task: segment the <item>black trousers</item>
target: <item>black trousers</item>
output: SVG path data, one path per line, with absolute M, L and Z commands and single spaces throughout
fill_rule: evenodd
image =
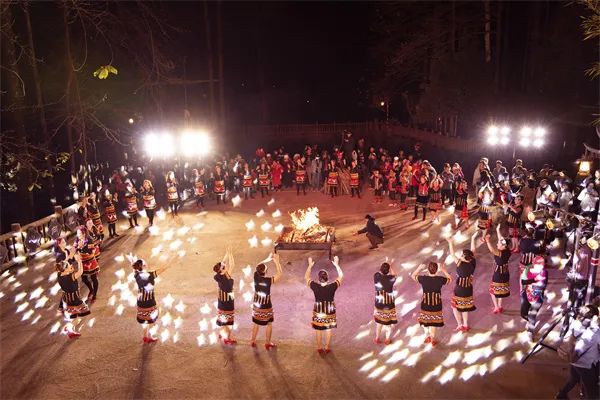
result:
M 82 280 L 89 290 L 89 294 L 91 294 L 95 297 L 96 297 L 98 289 L 98 273 L 91 275 L 82 275 Z
M 378 245 L 383 243 L 383 238 L 376 236 L 370 233 L 366 233 L 366 236 L 370 242 L 372 248 L 373 247 L 377 247 Z
M 199 206 L 204 207 L 204 196 L 197 196 L 196 199 L 196 204 L 197 208 Z
M 297 183 L 296 186 L 297 191 L 297 195 L 301 194 L 300 193 L 301 188 L 302 190 L 304 195 L 306 195 L 306 183 Z
M 441 192 L 442 204 L 445 204 L 445 200 L 448 199 L 449 201 L 449 205 L 452 205 L 454 201 L 453 194 L 453 190 L 451 189 L 442 189 Z
M 268 187 L 264 186 L 262 186 L 260 187 L 261 197 L 264 198 L 266 194 L 268 197 L 269 193 Z
M 174 201 L 175 202 L 169 202 L 169 208 L 171 211 L 173 217 L 178 215 L 178 202 Z
M 138 226 L 137 218 L 137 214 L 131 214 L 133 215 L 129 215 L 129 219 L 130 227 Z
M 427 212 L 427 207 L 420 207 L 423 211 L 423 221 L 425 221 Z M 419 206 L 415 205 L 414 210 L 414 218 L 416 219 L 418 215 L 418 212 Z
M 108 223 L 109 236 L 111 237 L 116 236 L 116 223 L 112 222 L 114 223 Z
M 329 186 L 329 190 L 332 198 L 338 196 L 338 187 L 336 186 Z
M 585 399 L 599 399 L 599 367 L 600 363 L 597 363 L 588 369 L 570 365 L 570 375 L 565 385 L 561 389 L 555 398 L 562 399 L 567 399 L 568 394 L 576 385 L 576 384 L 581 382 Z
M 360 198 L 360 191 L 358 187 L 352 187 L 351 190 L 351 197 L 354 197 L 355 193 L 357 197 Z
M 155 214 L 155 210 L 153 209 L 146 209 L 146 214 L 149 220 L 149 224 L 152 225 L 153 225 L 154 218 Z

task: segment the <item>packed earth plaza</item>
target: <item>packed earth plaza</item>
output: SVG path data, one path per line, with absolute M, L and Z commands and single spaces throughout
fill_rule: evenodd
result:
M 597 300 L 587 292 L 579 302 L 562 346 L 574 332 L 572 356 L 537 346 L 533 355 L 521 363 L 540 339 L 554 348 L 560 344 L 561 322 L 546 336 L 549 326 L 571 306 L 568 274 L 583 274 L 581 265 L 598 245 L 590 231 L 566 227 L 570 215 L 583 226 L 596 218 L 600 173 L 591 171 L 571 178 L 563 171 L 531 170 L 520 160 L 508 167 L 483 157 L 474 171 L 462 171 L 459 163 L 431 166 L 418 143 L 409 153 L 361 148 L 348 131 L 343 145 L 329 153 L 308 145 L 298 154 L 259 149 L 249 158 L 219 156 L 169 171 L 165 163 L 123 167 L 104 175 L 99 169 L 88 178 L 99 185 L 92 193 L 82 188 L 71 216 L 77 219 L 72 233 L 54 241 L 54 245 L 0 275 L 2 398 L 551 398 L 580 390 L 585 398 L 597 398 L 598 322 Z M 572 229 L 582 243 L 573 262 Z

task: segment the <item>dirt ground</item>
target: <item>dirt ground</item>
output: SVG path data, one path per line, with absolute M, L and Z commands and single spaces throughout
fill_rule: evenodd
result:
M 435 349 L 423 345 L 424 333 L 416 322 L 421 288 L 408 276 L 418 263 L 447 257 L 447 246 L 441 235 L 449 230 L 450 212 L 445 210 L 439 226 L 412 220 L 412 214 L 384 204 L 373 204 L 370 193 L 361 200 L 346 197 L 331 199 L 318 192 L 299 197 L 293 192 L 282 192 L 268 198 L 245 201 L 238 207 L 209 205 L 204 213 L 187 204 L 178 221 L 160 214 L 156 230 L 128 230 L 124 220 L 117 227 L 122 237 L 107 242 L 101 257 L 100 291 L 90 316 L 85 319 L 81 339 L 70 340 L 60 333 L 64 323 L 56 311 L 59 296 L 50 254 L 44 254 L 22 267 L 9 270 L 0 277 L 0 336 L 1 354 L 0 397 L 36 399 L 77 398 L 112 399 L 139 398 L 183 399 L 190 398 L 552 398 L 567 377 L 566 366 L 552 351 L 544 350 L 522 365 L 519 360 L 531 348 L 518 313 L 517 255 L 511 258 L 511 292 L 504 315 L 494 315 L 487 290 L 494 266 L 486 248 L 479 247 L 475 285 L 477 310 L 470 317 L 472 331 L 467 334 L 454 333 L 455 322 L 449 305 L 452 287 L 443 288 L 445 327 L 440 330 L 440 343 Z M 285 275 L 272 289 L 275 317 L 273 338 L 279 347 L 269 352 L 264 349 L 264 331 L 256 350 L 248 345 L 251 329 L 251 280 L 254 266 L 268 255 L 277 236 L 274 227 L 291 223 L 288 212 L 309 206 L 319 206 L 322 223 L 336 227 L 334 254 L 339 255 L 345 275 L 343 284 L 337 293 L 338 327 L 334 332 L 333 352 L 326 356 L 317 355 L 310 321 L 313 298 L 303 279 L 308 255 L 318 260 L 314 272 L 326 267 L 336 276 L 325 252 L 280 251 Z M 161 342 L 143 346 L 141 326 L 135 320 L 135 290 L 131 281 L 128 257 L 143 257 L 151 267 L 170 265 L 155 287 L 161 314 L 156 333 Z M 397 308 L 400 320 L 395 330 L 392 346 L 373 345 L 374 327 L 372 320 L 374 293 L 372 276 L 386 256 L 393 259 L 399 276 Z M 236 347 L 218 344 L 214 322 L 217 291 L 211 267 L 221 259 L 228 243 L 233 246 L 236 263 L 234 274 L 236 293 Z M 565 298 L 564 270 L 551 269 L 548 299 L 542 310 L 540 328 L 559 312 Z M 374 216 L 385 231 L 386 242 L 379 250 L 369 251 L 366 237 L 351 234 L 363 225 L 366 212 Z M 457 236 L 457 250 L 466 245 L 468 233 Z M 252 219 L 255 229 L 251 230 L 245 225 Z M 250 243 L 256 235 L 256 248 Z

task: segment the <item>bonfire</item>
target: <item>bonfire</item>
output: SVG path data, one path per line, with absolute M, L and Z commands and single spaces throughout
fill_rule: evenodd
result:
M 281 242 L 310 243 L 322 243 L 330 241 L 333 233 L 333 228 L 325 226 L 320 224 L 319 215 L 319 211 L 317 207 L 308 207 L 310 208 L 296 210 L 290 214 L 292 221 L 292 227 L 286 227 L 283 231 L 280 240 Z

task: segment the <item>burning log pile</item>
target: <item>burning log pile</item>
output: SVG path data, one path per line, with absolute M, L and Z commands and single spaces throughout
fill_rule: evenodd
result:
M 276 249 L 289 250 L 329 250 L 331 259 L 331 248 L 332 244 L 335 239 L 335 228 L 321 225 L 319 219 L 319 210 L 315 207 L 297 210 L 290 214 L 292 221 L 292 227 L 285 227 L 277 241 Z
M 333 234 L 334 229 L 320 224 L 319 217 L 319 210 L 315 207 L 297 210 L 290 214 L 292 221 L 292 227 L 288 227 L 284 229 L 280 238 L 282 242 L 309 243 L 324 243 L 331 239 L 328 237 Z

